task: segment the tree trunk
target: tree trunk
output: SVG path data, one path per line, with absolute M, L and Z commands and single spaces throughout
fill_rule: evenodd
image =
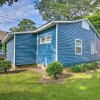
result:
M 7 69 L 3 69 L 5 70 L 5 73 L 7 73 Z
M 55 73 L 54 78 L 56 81 L 57 79 L 57 77 Z

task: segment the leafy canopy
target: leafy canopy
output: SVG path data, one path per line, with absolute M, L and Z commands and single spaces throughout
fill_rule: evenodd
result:
M 95 13 L 89 16 L 85 16 L 85 18 L 88 18 L 94 26 L 100 35 L 100 12 L 96 12 L 98 13 Z
M 39 1 L 35 3 L 36 8 L 39 9 L 40 14 L 41 14 L 43 19 L 48 21 L 49 20 L 62 20 L 60 19 L 65 20 L 65 19 L 68 20 L 72 20 L 78 18 L 79 18 L 84 15 L 90 15 L 91 11 L 93 14 L 96 10 L 100 10 L 100 4 L 99 0 L 39 0 Z
M 17 0 L 0 0 L 0 6 L 3 6 L 5 4 L 12 5 L 13 3 L 19 1 Z
M 32 20 L 28 19 L 24 19 L 21 21 L 20 22 L 18 25 L 18 27 L 14 27 L 9 29 L 11 32 L 15 32 L 24 31 L 31 31 L 36 29 L 35 24 Z

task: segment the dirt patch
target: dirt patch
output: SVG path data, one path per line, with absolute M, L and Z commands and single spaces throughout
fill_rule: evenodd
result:
M 40 79 L 40 83 L 44 84 L 47 83 L 63 83 L 64 82 L 66 78 L 73 76 L 72 74 L 60 74 L 62 75 L 58 75 L 56 80 L 52 77 L 49 76 L 43 77 Z

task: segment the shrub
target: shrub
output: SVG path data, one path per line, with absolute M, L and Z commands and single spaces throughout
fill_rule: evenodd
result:
M 52 76 L 56 79 L 57 79 L 57 75 L 61 74 L 63 70 L 63 65 L 61 63 L 57 62 L 52 62 L 54 63 L 49 64 L 46 70 L 50 77 L 51 76 Z
M 7 72 L 11 67 L 11 62 L 6 60 L 7 61 L 3 60 L 1 61 L 0 62 L 0 71 L 4 71 Z
M 70 67 L 70 70 L 73 72 L 85 72 L 91 70 L 96 70 L 94 69 L 98 68 L 99 63 L 98 62 L 95 62 L 91 63 L 86 63 L 80 64 L 73 66 Z
M 71 66 L 70 69 L 72 72 L 80 72 L 81 70 L 79 66 L 80 65 L 74 65 L 76 66 Z
M 4 60 L 4 58 L 0 58 L 0 61 Z

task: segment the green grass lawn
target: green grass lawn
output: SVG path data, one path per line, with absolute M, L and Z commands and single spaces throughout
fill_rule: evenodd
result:
M 25 71 L 26 72 L 15 73 L 17 74 L 12 74 L 0 75 L 0 100 L 100 100 L 100 73 L 98 72 L 97 72 L 90 74 L 77 74 L 68 78 L 67 77 L 63 83 L 55 83 L 43 84 L 39 82 L 39 80 L 41 77 L 41 75 L 40 74 L 35 72 Z

